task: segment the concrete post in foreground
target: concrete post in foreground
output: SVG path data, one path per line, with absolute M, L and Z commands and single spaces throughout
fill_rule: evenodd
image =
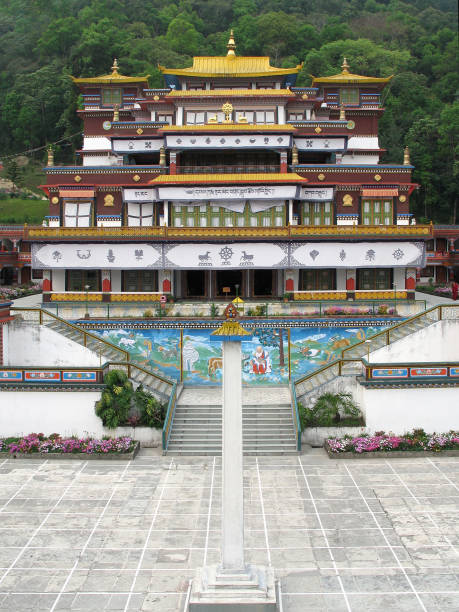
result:
M 188 612 L 273 612 L 277 609 L 274 576 L 272 568 L 247 565 L 244 558 L 243 459 L 241 341 L 249 339 L 251 335 L 234 320 L 227 320 L 210 337 L 223 342 L 222 417 L 222 559 L 221 565 L 199 568 L 193 581 Z

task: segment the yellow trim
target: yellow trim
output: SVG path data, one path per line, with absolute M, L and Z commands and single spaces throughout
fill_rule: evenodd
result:
M 110 298 L 111 302 L 156 302 L 160 300 L 161 294 L 144 294 L 140 293 L 136 295 L 134 294 L 115 294 L 111 293 Z
M 240 183 L 242 182 L 249 183 L 261 182 L 266 183 L 303 183 L 308 181 L 295 173 L 263 173 L 219 174 L 215 174 L 194 174 L 172 175 L 160 175 L 148 183 L 152 185 L 173 184 L 203 183 L 207 184 L 222 183 Z
M 87 302 L 102 301 L 102 294 L 89 294 L 87 299 L 86 293 L 72 293 L 51 293 L 51 301 L 84 301 L 89 300 Z
M 178 133 L 198 131 L 209 132 L 260 132 L 296 132 L 297 128 L 293 125 L 279 124 L 272 125 L 258 124 L 233 123 L 229 124 L 224 124 L 214 123 L 216 124 L 173 126 L 164 126 L 158 130 L 163 133 L 176 132 Z
M 359 290 L 355 290 L 355 300 L 380 299 L 394 299 L 394 295 L 398 299 L 407 299 L 407 291 L 399 291 L 395 292 L 390 290 L 377 290 L 373 291 Z
M 167 94 L 166 97 L 176 98 L 189 97 L 203 98 L 208 97 L 247 97 L 266 96 L 279 97 L 281 96 L 296 97 L 295 94 L 288 89 L 248 89 L 229 89 L 207 90 L 174 90 Z
M 188 68 L 168 69 L 164 66 L 158 65 L 159 70 L 164 74 L 180 76 L 199 77 L 250 77 L 279 76 L 298 73 L 304 64 L 300 64 L 293 68 L 283 69 L 270 66 L 270 58 L 267 56 L 249 57 L 231 56 L 195 56 L 193 59 L 193 66 Z
M 341 291 L 299 291 L 294 293 L 294 300 L 300 301 L 311 300 L 345 300 L 347 296 L 346 292 Z
M 83 228 L 53 227 L 45 228 L 41 226 L 33 227 L 27 227 L 27 238 L 72 238 L 76 239 L 81 238 L 93 239 L 98 238 L 129 238 L 134 239 L 161 238 L 208 237 L 277 237 L 295 238 L 303 236 L 321 237 L 326 236 L 372 236 L 376 234 L 387 236 L 432 236 L 432 229 L 430 225 L 402 226 L 393 225 L 391 226 L 310 226 L 256 227 L 167 227 L 163 226 L 125 227 L 99 227 Z

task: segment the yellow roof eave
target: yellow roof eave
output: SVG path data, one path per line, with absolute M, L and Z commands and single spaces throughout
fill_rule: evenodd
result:
M 173 90 L 168 93 L 166 97 L 178 98 L 181 97 L 194 97 L 198 98 L 213 97 L 258 97 L 295 97 L 295 95 L 290 89 L 249 89 L 245 88 L 243 89 L 192 90 Z
M 312 85 L 318 84 L 353 84 L 357 83 L 368 84 L 373 84 L 388 83 L 392 79 L 394 75 L 387 77 L 370 77 L 348 73 L 342 73 L 326 77 L 315 77 L 314 75 L 310 75 L 312 79 Z
M 74 83 L 79 84 L 124 84 L 129 83 L 148 82 L 149 75 L 144 76 L 140 77 L 129 77 L 118 75 L 120 76 L 105 75 L 107 76 L 95 77 L 81 78 L 71 77 Z
M 295 173 L 257 173 L 223 174 L 194 174 L 172 175 L 160 175 L 148 182 L 153 185 L 166 184 L 197 184 L 240 183 L 280 183 L 304 183 L 309 181 Z
M 293 68 L 283 69 L 270 66 L 268 56 L 249 57 L 237 56 L 195 56 L 193 59 L 193 66 L 186 68 L 168 69 L 163 66 L 158 64 L 159 70 L 164 74 L 180 76 L 199 77 L 250 77 L 279 76 L 298 73 L 304 64 L 300 64 Z
M 179 126 L 175 125 L 169 126 L 164 126 L 158 129 L 163 133 L 202 131 L 207 132 L 215 131 L 222 132 L 228 131 L 245 132 L 296 132 L 297 128 L 290 124 L 278 124 L 268 125 L 241 123 L 211 123 L 203 125 L 189 125 Z

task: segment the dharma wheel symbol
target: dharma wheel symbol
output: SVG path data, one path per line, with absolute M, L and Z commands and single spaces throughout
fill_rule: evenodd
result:
M 230 247 L 226 246 L 219 251 L 219 254 L 222 260 L 224 265 L 229 265 L 231 261 L 228 261 L 232 258 L 233 254 L 233 250 Z
M 231 103 L 227 102 L 226 103 L 222 105 L 221 109 L 225 115 L 225 121 L 231 121 L 231 115 L 233 111 L 233 107 Z

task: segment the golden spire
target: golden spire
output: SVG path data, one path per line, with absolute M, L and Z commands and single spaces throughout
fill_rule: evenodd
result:
M 119 105 L 117 104 L 115 104 L 114 107 L 113 122 L 118 122 L 119 120 Z
M 345 107 L 343 103 L 340 106 L 340 111 L 339 120 L 346 120 L 345 109 Z
M 48 156 L 47 161 L 47 166 L 49 167 L 54 166 L 54 158 L 53 149 L 52 145 L 49 145 L 47 151 Z
M 233 57 L 235 56 L 235 52 L 236 46 L 234 38 L 233 29 L 231 29 L 230 36 L 229 40 L 227 44 L 227 50 L 228 48 L 227 56 Z
M 114 58 L 113 64 L 111 68 L 112 72 L 112 76 L 116 76 L 119 75 L 118 70 L 118 63 L 116 58 Z
M 404 154 L 403 165 L 411 165 L 410 162 L 410 154 L 408 146 L 406 146 L 404 150 Z
M 342 69 L 342 73 L 348 74 L 349 72 L 349 66 L 346 57 L 343 58 L 343 63 L 341 67 Z
M 298 165 L 299 161 L 298 160 L 298 148 L 296 144 L 294 144 L 292 148 L 292 165 Z

